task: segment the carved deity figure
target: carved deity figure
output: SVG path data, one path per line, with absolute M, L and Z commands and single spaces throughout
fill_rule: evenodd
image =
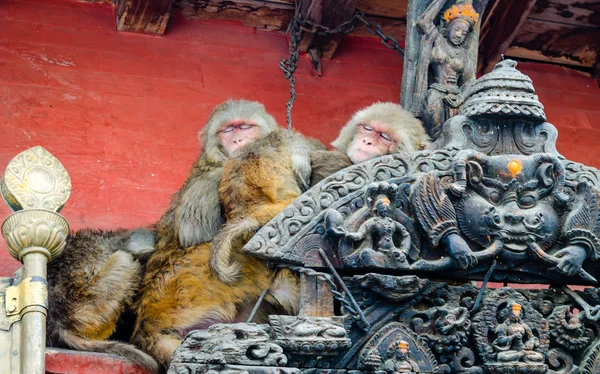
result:
M 406 255 L 410 246 L 410 236 L 406 228 L 401 224 L 390 217 L 393 208 L 388 197 L 382 194 L 376 197 L 372 206 L 373 217 L 370 218 L 360 226 L 357 232 L 349 232 L 344 236 L 348 239 L 355 241 L 359 241 L 364 239 L 369 235 L 372 240 L 372 250 L 387 255 L 391 255 L 394 260 L 398 262 L 406 262 Z M 393 239 L 395 234 L 398 234 L 402 239 L 400 248 L 396 247 Z
M 471 1 L 458 1 L 443 12 L 438 26 L 434 21 L 448 1 L 444 0 L 434 0 L 425 11 L 417 23 L 417 27 L 422 36 L 417 66 L 416 83 L 417 98 L 412 102 L 411 110 L 421 118 L 427 132 L 433 140 L 437 138 L 445 121 L 456 114 L 468 95 L 469 87 L 475 79 L 474 62 L 470 59 L 467 45 L 469 35 L 473 30 L 479 19 L 479 15 L 472 6 Z
M 399 340 L 392 351 L 390 352 L 389 357 L 384 363 L 384 369 L 387 374 L 414 373 L 417 373 L 419 369 L 418 365 L 412 360 L 408 356 L 408 342 L 404 340 Z
M 342 254 L 345 264 L 353 266 L 383 267 L 390 268 L 405 268 L 409 266 L 407 256 L 414 259 L 418 250 L 413 243 L 409 230 L 405 224 L 410 224 L 406 215 L 397 208 L 396 200 L 399 189 L 398 185 L 384 182 L 370 184 L 366 190 L 367 206 L 345 221 L 341 213 L 335 210 L 328 210 L 325 219 L 325 229 L 328 236 L 339 239 L 343 244 Z
M 586 182 L 578 183 L 576 191 L 568 192 L 563 165 L 557 157 L 547 154 L 537 154 L 530 156 L 488 156 L 472 150 L 458 152 L 453 161 L 454 182 L 442 187 L 435 174 L 424 175 L 413 190 L 413 204 L 416 215 L 426 232 L 432 246 L 442 246 L 460 268 L 471 268 L 484 261 L 499 255 L 503 262 L 512 264 L 501 268 L 509 272 L 517 264 L 531 263 L 548 268 L 550 274 L 556 271 L 568 276 L 577 276 L 581 279 L 595 283 L 595 279 L 581 267 L 586 259 L 596 260 L 600 258 L 599 222 L 600 214 L 600 191 Z M 472 247 L 463 239 L 469 239 Z
M 512 303 L 508 312 L 508 317 L 503 323 L 498 325 L 494 331 L 497 337 L 492 343 L 492 347 L 497 354 L 496 358 L 498 362 L 507 363 L 519 362 L 534 363 L 539 363 L 544 361 L 544 356 L 540 353 L 534 350 L 539 347 L 539 339 L 535 337 L 531 329 L 521 318 L 521 312 L 522 306 L 517 303 Z

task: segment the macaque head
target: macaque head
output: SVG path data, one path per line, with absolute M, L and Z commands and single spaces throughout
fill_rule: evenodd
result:
M 222 161 L 234 155 L 244 146 L 264 137 L 279 127 L 274 118 L 266 112 L 264 106 L 257 102 L 242 100 L 229 100 L 217 106 L 213 111 L 207 123 L 200 133 L 200 139 L 203 146 L 203 153 L 214 161 Z
M 429 144 L 429 140 L 420 121 L 413 116 L 410 112 L 406 111 L 398 104 L 389 102 L 385 103 L 376 103 L 356 113 L 341 131 L 339 137 L 331 144 L 340 151 L 345 152 L 354 164 L 362 162 L 378 157 L 399 152 L 411 152 L 423 149 Z

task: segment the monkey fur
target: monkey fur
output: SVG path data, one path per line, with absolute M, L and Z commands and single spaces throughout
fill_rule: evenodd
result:
M 159 223 L 157 238 L 157 247 L 147 264 L 142 286 L 142 294 L 136 305 L 137 318 L 132 341 L 158 360 L 165 369 L 168 365 L 173 352 L 181 343 L 183 336 L 191 330 L 205 328 L 217 322 L 244 321 L 262 292 L 273 284 L 274 272 L 261 260 L 243 255 L 238 251 L 232 254 L 232 260 L 239 263 L 243 276 L 231 284 L 224 283 L 213 272 L 210 265 L 212 243 L 210 241 L 218 230 L 217 224 L 204 224 L 214 219 L 217 211 L 219 225 L 222 219 L 219 198 L 219 185 L 225 185 L 221 180 L 228 161 L 217 135 L 221 128 L 232 120 L 241 119 L 250 120 L 261 128 L 260 136 L 268 143 L 272 135 L 281 131 L 272 117 L 266 113 L 262 104 L 246 101 L 230 101 L 216 108 L 204 129 L 199 133 L 204 149 L 183 187 L 175 196 L 171 205 Z M 295 157 L 296 171 L 294 178 L 302 184 L 308 184 L 310 176 L 310 163 L 306 157 Z M 266 297 L 269 302 L 256 316 L 256 320 L 265 322 L 267 314 L 282 313 L 289 303 L 278 305 L 272 295 Z M 287 287 L 288 279 L 283 279 L 277 283 L 289 288 L 297 287 L 295 283 Z M 188 236 L 189 230 L 203 232 L 201 237 Z M 311 143 L 310 149 L 324 149 L 320 143 Z M 231 203 L 237 205 L 245 205 L 243 199 Z M 281 158 L 291 160 L 290 151 Z M 240 237 L 240 245 L 250 237 Z M 271 161 L 271 167 L 281 160 Z M 227 206 L 226 212 L 231 211 L 231 206 Z M 266 176 L 261 182 L 269 181 Z M 252 143 L 244 147 L 252 147 Z M 242 156 L 234 156 L 237 160 Z
M 66 347 L 77 350 L 109 353 L 123 356 L 130 359 L 151 372 L 156 373 L 159 368 L 157 363 L 153 358 L 128 343 L 108 340 L 115 331 L 118 320 L 124 311 L 131 307 L 132 302 L 138 291 L 142 278 L 143 264 L 154 250 L 154 233 L 145 229 L 105 231 L 83 229 L 68 236 L 66 246 L 58 258 L 48 264 L 47 275 L 49 290 L 49 304 L 47 320 L 47 331 L 48 345 Z
M 223 125 L 235 119 L 243 119 L 250 120 L 258 125 L 262 137 L 277 129 L 278 125 L 273 117 L 266 112 L 264 106 L 257 102 L 242 100 L 229 100 L 217 106 L 211 114 L 206 124 L 199 134 L 202 150 L 187 179 L 181 188 L 174 196 L 166 212 L 157 223 L 157 249 L 178 247 L 185 248 L 203 243 L 212 241 L 224 222 L 219 201 L 218 191 L 224 164 L 227 159 L 224 149 L 218 140 L 217 134 Z
M 330 175 L 353 164 L 348 156 L 349 148 L 356 135 L 357 127 L 362 124 L 367 124 L 372 121 L 378 121 L 384 123 L 388 128 L 388 132 L 397 142 L 395 148 L 389 153 L 406 152 L 412 152 L 424 149 L 431 143 L 420 121 L 413 116 L 411 112 L 404 110 L 399 104 L 388 102 L 378 102 L 356 112 L 346 125 L 342 129 L 338 137 L 332 144 L 337 149 L 333 151 L 319 151 L 311 153 L 312 176 L 310 186 L 314 185 Z

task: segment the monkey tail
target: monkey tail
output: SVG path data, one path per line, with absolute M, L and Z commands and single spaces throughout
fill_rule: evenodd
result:
M 58 332 L 61 341 L 68 346 L 74 349 L 83 351 L 107 353 L 122 356 L 134 362 L 151 373 L 160 373 L 160 367 L 156 360 L 149 355 L 143 352 L 134 346 L 130 344 L 115 341 L 105 340 L 94 340 L 81 337 L 69 330 L 61 327 Z
M 239 278 L 240 268 L 240 264 L 236 262 L 230 263 L 231 256 L 234 244 L 238 239 L 245 237 L 249 237 L 257 231 L 260 227 L 259 222 L 250 216 L 249 218 L 238 219 L 227 223 L 222 229 L 212 243 L 210 254 L 210 266 L 213 273 L 224 283 L 233 283 Z

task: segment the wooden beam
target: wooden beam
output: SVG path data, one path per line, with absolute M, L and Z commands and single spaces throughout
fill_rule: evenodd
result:
M 334 28 L 351 19 L 358 5 L 358 0 L 311 0 L 303 2 L 300 8 L 300 12 L 306 19 L 330 28 Z M 333 56 L 343 36 L 338 34 L 329 36 L 318 35 L 313 33 L 305 32 L 299 46 L 302 51 L 308 52 L 314 50 L 310 55 L 331 59 Z M 313 60 L 313 66 L 315 65 Z
M 408 0 L 359 0 L 358 4 L 358 8 L 366 14 L 390 18 L 405 19 L 407 14 Z
M 164 34 L 170 15 L 174 0 L 116 0 L 115 9 L 117 30 L 122 31 L 137 32 L 160 35 Z
M 495 64 L 501 60 L 501 56 L 506 52 L 515 38 L 521 26 L 526 20 L 537 0 L 492 0 L 488 7 L 489 11 L 485 16 L 480 31 L 480 38 L 478 64 L 478 73 L 483 74 L 491 71 Z
M 529 18 L 523 24 L 515 37 L 511 46 L 506 52 L 507 56 L 578 66 L 592 68 L 599 58 L 600 44 L 600 28 L 583 27 L 561 23 L 536 20 Z
M 284 0 L 265 1 L 249 0 L 224 1 L 220 0 L 196 0 L 194 1 L 181 2 L 177 4 L 181 9 L 181 13 L 185 18 L 203 20 L 212 19 L 241 21 L 245 25 L 254 27 L 258 29 L 282 31 L 285 32 L 294 14 L 294 9 L 293 0 L 291 3 Z

